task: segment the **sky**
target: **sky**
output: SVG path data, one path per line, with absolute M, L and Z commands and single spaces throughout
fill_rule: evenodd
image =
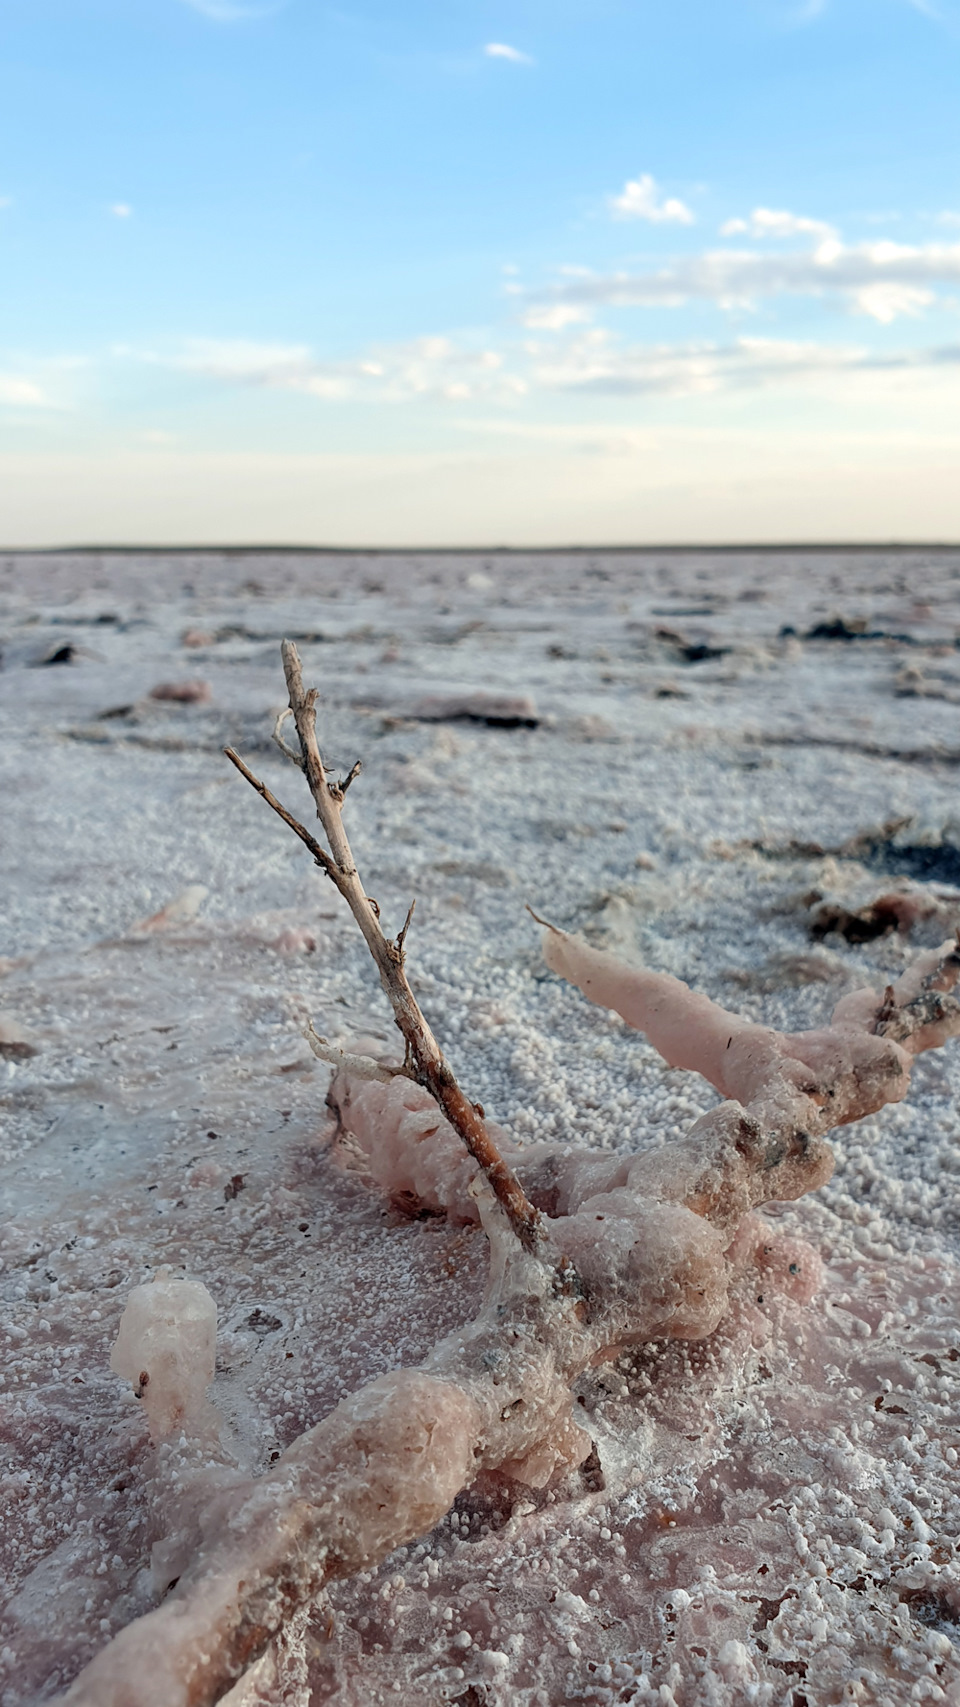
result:
M 470 546 L 826 540 L 960 540 L 960 0 L 342 0 L 0 0 L 0 544 L 187 543 Z

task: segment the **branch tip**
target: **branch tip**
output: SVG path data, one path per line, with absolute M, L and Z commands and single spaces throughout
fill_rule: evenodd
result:
M 225 746 L 224 753 L 254 789 L 281 818 L 299 837 L 314 857 L 315 862 L 336 882 L 339 875 L 330 856 L 303 825 L 288 812 L 267 787 L 249 768 L 233 748 Z
M 304 768 L 304 761 L 302 756 L 286 745 L 282 735 L 282 727 L 287 718 L 293 716 L 289 706 L 281 711 L 276 720 L 273 732 L 273 740 L 285 757 L 297 766 L 302 772 Z
M 343 1050 L 318 1034 L 310 1020 L 306 1019 L 301 1024 L 300 1029 L 312 1052 L 318 1059 L 336 1068 L 345 1069 L 357 1077 L 388 1083 L 398 1076 L 406 1076 L 404 1067 L 396 1068 L 385 1067 L 370 1057 Z
M 402 961 L 404 956 L 404 942 L 412 920 L 416 904 L 416 898 L 414 898 L 410 905 L 404 924 L 400 931 L 396 940 L 396 949 Z
M 539 925 L 557 935 L 565 934 L 557 927 L 548 921 L 540 917 L 534 910 L 529 903 L 525 903 L 525 909 L 530 915 Z

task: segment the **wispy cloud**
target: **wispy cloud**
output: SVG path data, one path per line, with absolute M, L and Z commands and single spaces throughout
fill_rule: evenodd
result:
M 574 304 L 558 302 L 541 304 L 528 310 L 523 317 L 523 324 L 532 329 L 549 330 L 561 330 L 570 325 L 586 323 L 592 317 L 590 308 Z
M 48 408 L 55 406 L 42 388 L 33 381 L 16 374 L 0 372 L 0 406 L 35 408 Z
M 641 219 L 656 223 L 694 224 L 695 217 L 691 210 L 677 198 L 661 198 L 656 182 L 651 175 L 645 174 L 637 179 L 627 181 L 621 194 L 610 198 L 610 207 L 615 219 Z
M 903 316 L 919 316 L 934 300 L 934 294 L 928 289 L 904 283 L 882 282 L 873 284 L 867 284 L 852 292 L 852 305 L 857 312 L 868 316 L 883 324 L 889 324 Z
M 319 360 L 308 347 L 209 340 L 195 342 L 170 355 L 139 357 L 200 376 L 215 384 L 293 392 L 333 405 L 346 400 L 401 403 L 417 399 L 448 404 L 498 406 L 506 419 L 518 419 L 515 406 L 526 397 L 548 396 L 669 397 L 712 398 L 759 390 L 853 399 L 854 393 L 872 398 L 925 380 L 953 392 L 960 372 L 960 344 L 879 353 L 867 345 L 742 336 L 726 342 L 705 340 L 654 344 L 630 343 L 604 328 L 565 328 L 555 336 L 512 341 L 499 350 L 470 348 L 449 337 L 427 337 L 401 344 L 380 346 L 352 359 L 331 363 Z
M 258 385 L 292 386 L 309 369 L 312 357 L 308 346 L 275 344 L 241 340 L 191 339 L 182 350 L 169 357 L 150 355 L 145 359 L 230 382 Z
M 487 57 L 506 60 L 518 64 L 532 65 L 534 62 L 531 56 L 514 47 L 504 43 L 492 42 L 485 45 L 484 52 Z
M 122 220 L 129 219 L 133 213 L 132 205 L 125 203 L 119 202 L 111 205 L 110 210 L 111 214 L 115 217 Z
M 850 308 L 885 324 L 901 315 L 915 315 L 934 300 L 933 286 L 960 283 L 960 243 L 910 246 L 885 241 L 848 245 L 831 236 L 804 251 L 783 253 L 719 250 L 681 258 L 666 266 L 613 274 L 567 277 L 548 290 L 528 294 L 525 322 L 544 325 L 543 310 L 563 305 L 593 312 L 607 306 L 679 307 L 692 300 L 709 300 L 724 308 L 752 308 L 761 300 L 789 294 L 812 297 L 834 296 L 846 301 Z
M 232 0 L 182 0 L 182 2 L 212 21 L 230 23 L 266 17 L 278 12 L 286 4 L 286 0 L 274 0 L 273 4 L 259 5 L 245 5 Z
M 277 345 L 225 340 L 194 340 L 170 356 L 124 350 L 116 352 L 205 376 L 227 384 L 296 392 L 329 401 L 364 397 L 388 402 L 418 398 L 461 403 L 479 397 L 507 400 L 523 395 L 527 382 L 507 368 L 503 353 L 490 348 L 478 349 L 458 344 L 448 337 L 424 337 L 400 344 L 373 347 L 361 357 L 333 362 L 320 361 L 306 345 Z
M 812 235 L 824 238 L 835 235 L 834 228 L 825 222 L 794 214 L 786 210 L 776 210 L 759 207 L 754 209 L 747 219 L 733 218 L 726 221 L 721 227 L 721 235 L 728 236 L 747 232 L 754 238 L 786 239 L 798 235 Z
M 866 347 L 780 339 L 741 337 L 726 344 L 707 342 L 667 345 L 629 345 L 600 328 L 552 344 L 529 346 L 527 377 L 531 390 L 627 396 L 659 395 L 706 396 L 760 388 L 833 390 L 835 380 L 848 384 L 852 376 L 880 376 L 899 384 L 905 374 L 949 372 L 953 376 L 960 367 L 960 344 L 925 350 L 878 354 Z

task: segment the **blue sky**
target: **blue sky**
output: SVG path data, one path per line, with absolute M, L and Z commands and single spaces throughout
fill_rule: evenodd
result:
M 324 6 L 316 0 L 4 0 L 0 9 L 0 540 L 26 544 L 86 538 L 468 543 L 682 539 L 960 537 L 960 0 L 548 0 Z

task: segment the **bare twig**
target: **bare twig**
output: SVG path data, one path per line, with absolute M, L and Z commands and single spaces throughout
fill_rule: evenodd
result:
M 556 926 L 539 916 L 529 904 L 525 903 L 525 909 L 534 920 L 538 924 L 557 935 L 561 934 Z
M 402 959 L 404 954 L 404 944 L 413 916 L 416 904 L 416 898 L 411 903 L 403 926 L 400 931 L 396 940 L 396 948 Z
M 225 754 L 250 784 L 283 820 L 301 839 L 313 855 L 316 862 L 335 880 L 335 874 L 332 861 L 327 853 L 306 828 L 287 811 L 266 786 L 255 775 L 233 749 L 228 747 L 223 749 Z
M 285 757 L 296 765 L 298 769 L 303 769 L 303 762 L 301 756 L 286 745 L 282 733 L 283 724 L 292 714 L 289 705 L 281 711 L 276 720 L 273 732 L 273 740 Z
M 358 759 L 351 768 L 349 772 L 339 785 L 339 788 L 341 796 L 345 795 L 351 784 L 360 773 L 362 769 L 362 761 Z
M 318 1034 L 310 1021 L 301 1023 L 301 1031 L 313 1053 L 317 1058 L 337 1068 L 342 1069 L 359 1078 L 389 1083 L 398 1076 L 404 1076 L 404 1069 L 385 1067 L 370 1057 L 343 1050 Z
M 331 853 L 326 854 L 303 827 L 279 803 L 230 748 L 226 754 L 256 790 L 304 842 L 330 876 L 353 913 L 375 963 L 403 1039 L 410 1075 L 429 1091 L 482 1170 L 519 1239 L 528 1250 L 542 1248 L 541 1216 L 527 1197 L 515 1174 L 502 1158 L 474 1104 L 463 1093 L 415 999 L 404 970 L 403 943 L 413 909 L 396 941 L 390 941 L 379 923 L 379 910 L 365 893 L 341 819 L 345 784 L 335 785 L 328 779 L 318 744 L 316 729 L 317 689 L 304 689 L 299 653 L 293 641 L 283 641 L 282 656 L 291 710 L 300 743 L 302 764 Z

